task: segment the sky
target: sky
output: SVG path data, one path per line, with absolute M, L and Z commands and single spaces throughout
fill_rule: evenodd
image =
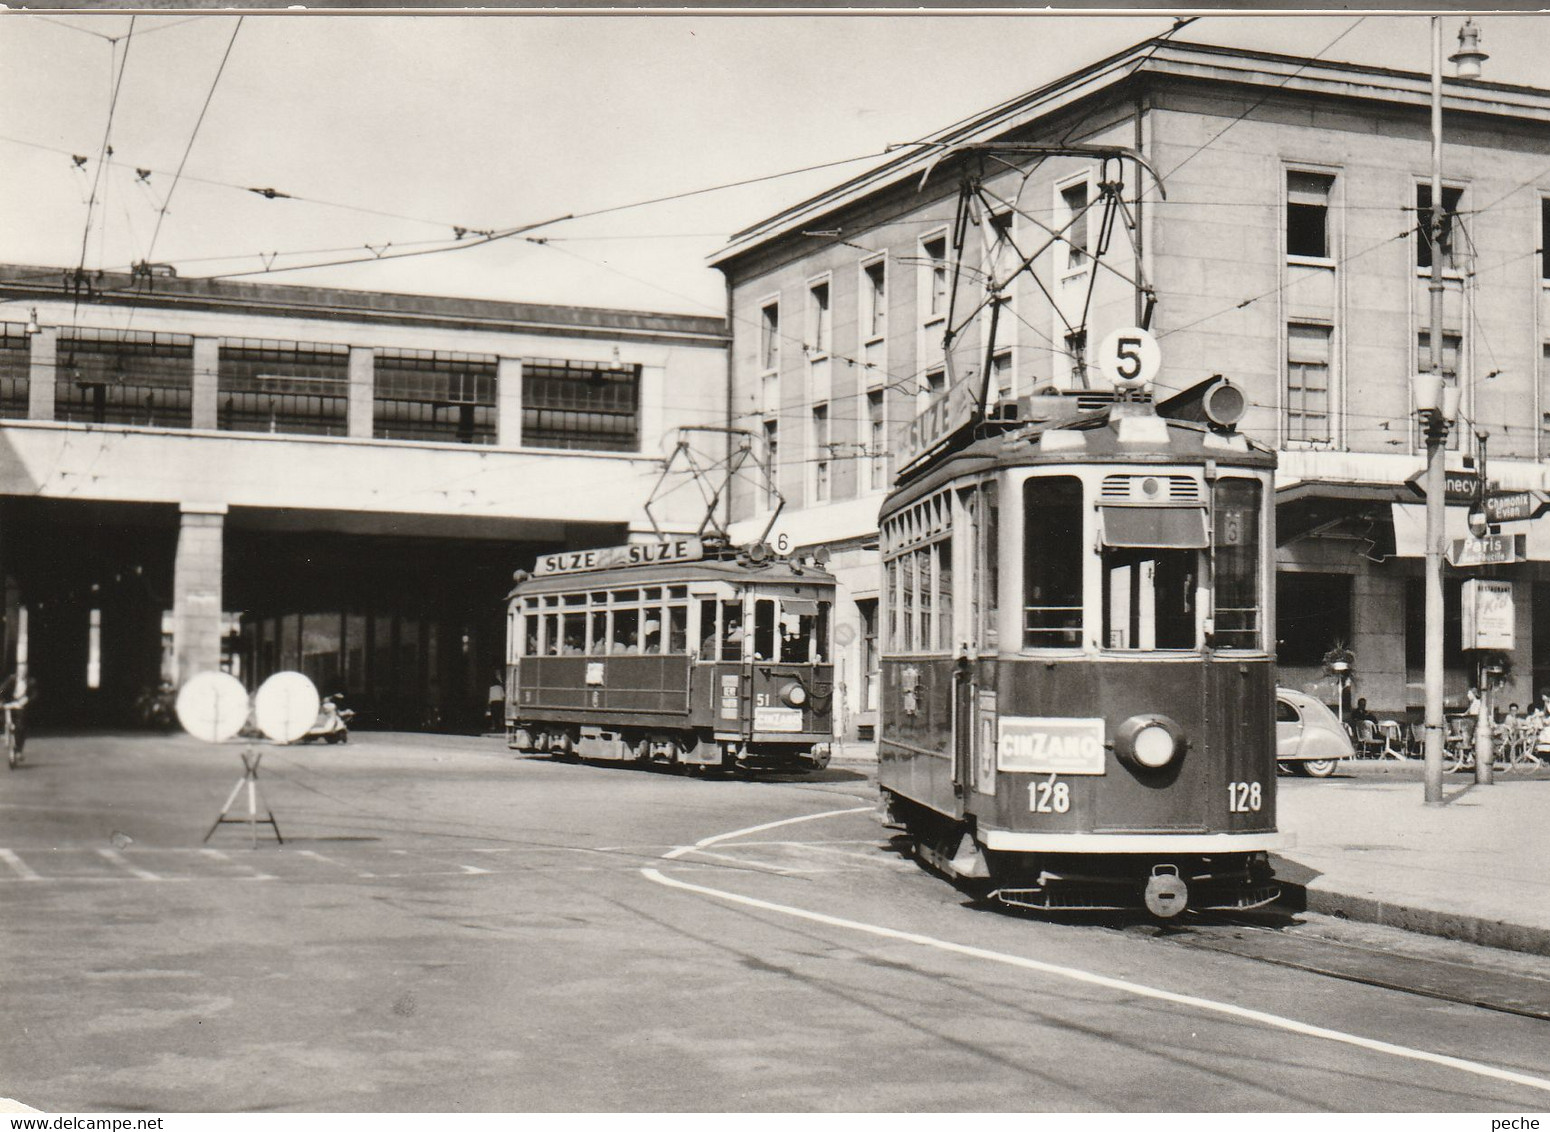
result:
M 137 14 L 75 11 L 0 12 L 0 262 L 122 270 L 140 260 L 174 265 L 180 275 L 714 315 L 726 310 L 722 276 L 705 264 L 733 232 L 860 171 L 889 145 L 916 139 L 1174 26 L 1173 14 L 651 14 L 209 13 L 167 10 Z M 1201 14 L 1177 38 L 1426 72 L 1430 65 L 1427 15 Z M 1479 15 L 1488 80 L 1550 87 L 1550 15 Z M 496 231 L 576 215 L 505 240 L 395 259 L 402 253 L 456 245 L 455 229 Z M 1453 52 L 1461 16 L 1445 16 L 1445 54 Z

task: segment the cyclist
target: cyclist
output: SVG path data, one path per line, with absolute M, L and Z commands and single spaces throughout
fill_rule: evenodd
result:
M 26 739 L 25 710 L 32 691 L 31 681 L 22 669 L 17 669 L 0 684 L 0 709 L 5 710 L 10 720 L 10 727 L 16 762 L 20 762 Z

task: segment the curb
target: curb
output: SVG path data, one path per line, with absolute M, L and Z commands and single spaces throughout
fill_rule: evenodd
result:
M 1275 906 L 1291 912 L 1311 912 L 1357 922 L 1375 924 L 1477 945 L 1550 957 L 1550 930 L 1543 928 L 1434 909 L 1394 904 L 1376 898 L 1347 894 L 1285 880 L 1281 868 L 1296 863 L 1272 856 L 1282 893 Z

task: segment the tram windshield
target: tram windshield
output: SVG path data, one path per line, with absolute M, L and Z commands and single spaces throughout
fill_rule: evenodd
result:
M 1261 533 L 1263 484 L 1253 479 L 1224 477 L 1213 483 L 1208 503 L 1181 477 L 1178 495 L 1151 504 L 1112 498 L 1107 482 L 1097 507 L 1099 593 L 1092 595 L 1101 607 L 1101 633 L 1095 633 L 1099 647 L 1112 650 L 1193 650 L 1203 647 L 1252 650 L 1263 648 L 1264 569 Z M 1082 645 L 1086 598 L 1083 575 L 1091 536 L 1084 536 L 1084 485 L 1076 476 L 1033 476 L 1024 483 L 1023 640 L 1024 648 L 1068 648 Z

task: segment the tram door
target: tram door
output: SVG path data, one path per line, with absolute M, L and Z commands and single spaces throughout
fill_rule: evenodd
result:
M 953 605 L 955 655 L 953 689 L 954 793 L 966 797 L 971 790 L 993 794 L 996 726 L 995 656 L 996 578 L 996 483 L 989 480 L 956 490 L 954 499 L 952 573 L 962 580 L 959 599 Z M 940 601 L 950 601 L 951 586 L 944 586 Z

